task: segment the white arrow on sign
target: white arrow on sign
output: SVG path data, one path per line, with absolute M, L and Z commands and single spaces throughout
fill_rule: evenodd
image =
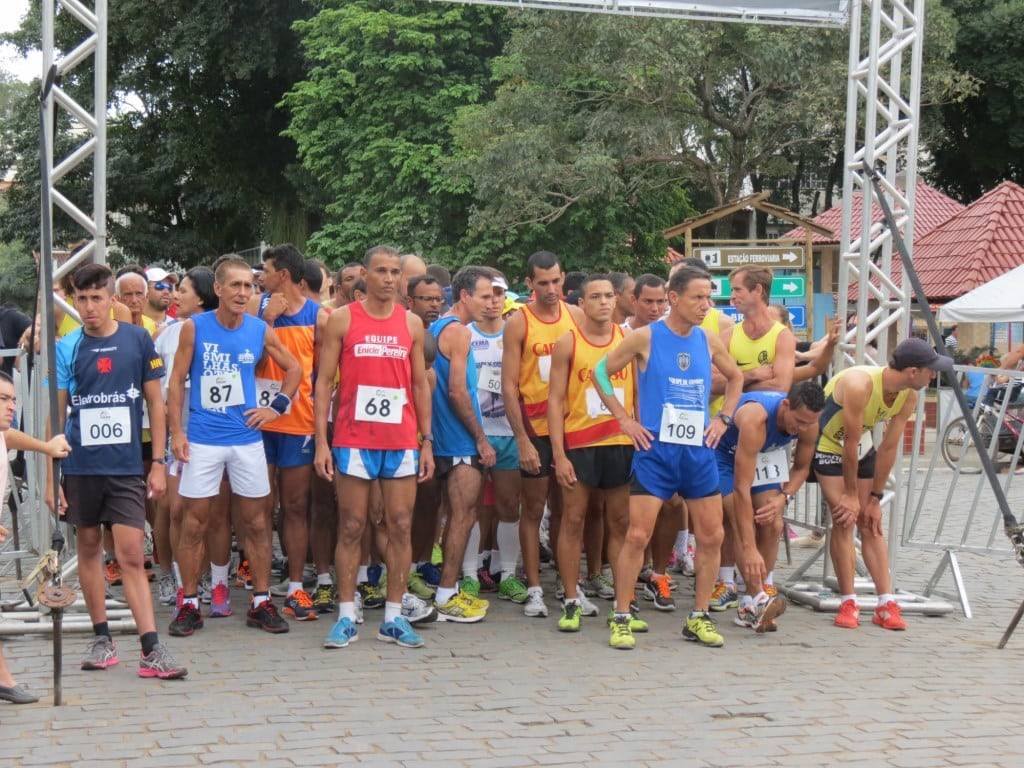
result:
M 782 255 L 782 259 L 791 263 L 799 260 L 798 254 L 791 252 L 787 252 Z
M 799 289 L 799 285 L 794 282 L 787 282 L 782 284 L 782 288 L 784 292 L 795 292 Z

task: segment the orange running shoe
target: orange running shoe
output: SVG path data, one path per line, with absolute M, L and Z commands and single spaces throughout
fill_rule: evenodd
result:
M 877 606 L 872 617 L 872 622 L 886 629 L 898 631 L 906 630 L 907 626 L 905 620 L 902 618 L 900 605 L 894 601 L 890 601 L 883 605 Z
M 122 583 L 122 574 L 120 566 L 117 560 L 113 559 L 105 562 L 105 579 L 110 586 L 120 586 Z
M 859 608 L 855 600 L 849 599 L 841 604 L 839 611 L 834 621 L 835 626 L 851 629 L 856 629 L 859 625 Z
M 243 588 L 247 590 L 253 590 L 249 561 L 244 559 L 238 567 L 236 578 L 236 587 Z

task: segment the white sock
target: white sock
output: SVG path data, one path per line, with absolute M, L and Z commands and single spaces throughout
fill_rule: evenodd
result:
M 211 560 L 211 581 L 212 585 L 221 584 L 227 585 L 229 567 L 230 563 L 221 566 L 214 564 Z
M 347 618 L 353 622 L 356 622 L 356 617 L 355 602 L 338 602 L 338 613 L 339 619 L 343 618 Z
M 841 600 L 841 602 L 845 602 L 849 600 L 854 600 L 852 601 L 856 602 L 856 594 L 851 594 L 847 595 L 842 595 Z
M 401 616 L 401 603 L 386 602 L 384 608 L 384 623 L 390 622 Z
M 439 605 L 443 605 L 449 601 L 457 592 L 456 588 L 445 588 L 439 586 L 436 592 L 434 600 Z
M 326 573 L 321 573 L 317 575 L 317 582 L 318 586 L 332 586 L 332 580 L 329 572 Z
M 673 548 L 677 554 L 684 554 L 686 551 L 689 533 L 686 529 L 678 531 Z
M 734 585 L 734 581 L 735 577 L 734 572 L 734 566 L 726 566 L 719 569 L 719 573 L 718 580 L 728 585 Z
M 745 609 L 749 608 L 753 605 L 755 601 L 753 597 L 749 595 L 744 595 L 741 599 L 741 608 Z
M 891 602 L 897 601 L 894 595 L 890 593 L 886 593 L 878 596 L 878 606 L 884 606 Z
M 200 608 L 199 599 L 198 597 L 189 597 L 187 598 L 183 598 L 183 605 L 186 603 L 190 604 L 198 610 Z
M 490 559 L 489 570 L 492 577 L 499 576 L 502 572 L 502 567 L 500 551 L 497 549 L 492 549 L 490 552 Z
M 368 565 L 360 565 L 357 576 L 357 584 L 364 583 L 368 581 Z
M 177 588 L 182 588 L 183 584 L 179 565 L 178 565 L 177 561 L 172 561 L 172 570 L 174 575 L 175 583 Z
M 515 575 L 516 569 L 521 552 L 521 546 L 519 536 L 519 522 L 498 522 L 496 537 L 500 554 L 502 579 L 508 578 Z
M 474 523 L 470 531 L 463 558 L 462 565 L 462 573 L 464 578 L 477 579 L 477 560 L 481 537 L 479 525 Z
M 477 570 L 484 568 L 488 557 L 490 556 L 490 550 L 486 550 L 484 551 L 480 551 L 477 555 L 476 562 L 476 566 Z
M 542 587 L 529 587 L 527 591 L 528 591 L 528 595 L 532 595 L 536 594 L 542 597 L 543 595 L 543 591 Z
M 774 576 L 774 570 L 769 571 L 764 581 L 764 585 L 768 586 L 772 586 L 774 584 L 773 580 Z
M 254 594 L 252 600 L 252 607 L 257 608 L 270 599 L 269 594 L 263 593 L 265 594 Z
M 301 581 L 289 581 L 288 592 L 288 597 L 294 593 L 303 589 L 303 585 Z

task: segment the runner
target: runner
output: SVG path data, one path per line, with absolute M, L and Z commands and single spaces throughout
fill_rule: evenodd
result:
M 326 648 L 343 648 L 358 639 L 354 598 L 362 538 L 367 521 L 370 485 L 379 478 L 384 502 L 384 519 L 389 534 L 385 561 L 391 574 L 378 639 L 405 647 L 422 647 L 423 641 L 401 614 L 405 582 L 399 575 L 408 573 L 411 559 L 410 529 L 417 484 L 433 475 L 430 392 L 423 361 L 423 322 L 396 304 L 396 292 L 401 273 L 401 258 L 393 248 L 378 246 L 369 249 L 364 258 L 368 295 L 366 301 L 352 303 L 333 312 L 326 326 L 315 396 L 316 453 L 314 463 L 317 474 L 335 483 L 339 521 L 335 565 L 339 591 L 338 620 L 323 643 Z M 326 435 L 332 382 L 340 381 L 332 450 Z
M 211 520 L 225 470 L 244 526 L 245 549 L 254 591 L 245 624 L 272 633 L 288 632 L 288 626 L 278 613 L 269 595 L 271 536 L 266 511 L 270 490 L 260 430 L 286 413 L 303 375 L 298 363 L 270 327 L 245 313 L 254 289 L 252 268 L 238 257 L 222 259 L 217 268 L 214 289 L 219 301 L 216 311 L 196 314 L 182 324 L 168 392 L 168 410 L 174 459 L 184 463 L 178 491 L 183 500 L 182 526 L 177 555 L 183 586 L 183 602 L 168 630 L 175 636 L 188 636 L 203 626 L 198 594 L 204 536 Z M 212 562 L 211 567 L 213 590 L 210 617 L 225 617 L 232 614 L 227 585 L 229 564 Z M 259 406 L 255 370 L 269 357 L 284 374 L 281 388 L 266 406 Z M 186 376 L 190 382 L 187 406 L 189 412 L 187 434 L 182 427 Z M 226 508 L 218 505 L 216 527 L 226 529 Z
M 111 529 L 116 557 L 120 564 L 125 596 L 139 632 L 142 648 L 138 676 L 168 679 L 185 677 L 188 673 L 159 641 L 148 582 L 143 565 L 146 496 L 160 497 L 166 489 L 165 464 L 166 427 L 159 380 L 165 370 L 149 336 L 143 329 L 113 320 L 110 315 L 115 280 L 106 265 L 90 264 L 78 268 L 72 276 L 75 304 L 84 325 L 61 339 L 56 348 L 59 425 L 73 448 L 62 468 L 68 522 L 75 526 L 79 579 L 95 635 L 81 668 L 88 670 L 105 669 L 119 662 L 107 620 L 102 535 L 104 525 Z M 149 406 L 155 453 L 147 479 L 143 479 L 141 432 L 143 399 Z
M 616 601 L 610 644 L 613 648 L 630 649 L 636 645 L 630 625 L 630 598 L 663 501 L 677 493 L 686 500 L 697 541 L 697 556 L 694 607 L 683 629 L 684 638 L 717 648 L 725 643 L 707 612 L 722 538 L 723 512 L 713 449 L 732 422 L 731 415 L 741 395 L 742 375 L 717 337 L 706 334 L 698 327 L 710 308 L 711 282 L 706 272 L 683 266 L 669 281 L 670 314 L 665 320 L 631 333 L 596 365 L 592 374 L 602 401 L 634 443 L 633 476 L 630 492 L 630 525 L 617 563 L 613 564 Z M 635 361 L 638 372 L 639 420 L 631 418 L 615 397 L 611 378 Z M 715 419 L 708 419 L 708 395 L 710 391 L 712 361 L 726 377 L 728 383 L 724 407 Z
M 171 306 L 178 283 L 176 276 L 161 267 L 148 267 L 146 271 L 147 288 L 146 301 L 142 311 L 144 315 L 153 321 L 154 326 L 158 328 L 167 323 L 169 318 L 168 311 Z

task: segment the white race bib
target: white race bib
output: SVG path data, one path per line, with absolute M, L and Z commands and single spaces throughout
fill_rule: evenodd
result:
M 862 459 L 874 447 L 873 440 L 873 433 L 869 430 L 862 435 L 858 444 L 858 459 Z
M 391 424 L 401 424 L 402 418 L 402 410 L 406 400 L 404 389 L 359 385 L 357 389 L 354 420 Z
M 261 378 L 256 378 L 257 402 L 257 407 L 269 407 L 274 398 L 281 390 L 282 382 L 276 380 Z
M 663 409 L 659 440 L 665 443 L 693 446 L 703 446 L 704 416 L 704 411 L 678 409 L 669 403 L 664 403 Z
M 551 355 L 545 355 L 537 357 L 540 380 L 545 383 L 549 382 L 551 365 Z
M 126 406 L 90 408 L 79 411 L 80 421 L 81 442 L 83 446 L 89 446 L 127 444 L 131 441 L 131 426 L 130 407 Z
M 500 396 L 502 391 L 501 375 L 501 371 L 500 367 L 489 365 L 483 365 L 480 369 L 478 376 L 477 385 L 478 391 L 485 391 Z
M 585 395 L 588 417 L 592 419 L 596 419 L 600 417 L 607 417 L 612 415 L 605 405 L 602 401 L 596 389 L 589 388 L 585 390 Z M 621 388 L 613 388 L 614 396 L 619 403 L 624 405 L 624 390 Z
M 216 410 L 231 406 L 244 405 L 245 400 L 240 373 L 236 371 L 232 371 L 211 375 L 205 375 L 200 378 L 201 386 L 201 404 L 204 409 Z
M 785 447 L 779 447 L 758 454 L 756 464 L 754 486 L 789 482 L 789 458 Z

